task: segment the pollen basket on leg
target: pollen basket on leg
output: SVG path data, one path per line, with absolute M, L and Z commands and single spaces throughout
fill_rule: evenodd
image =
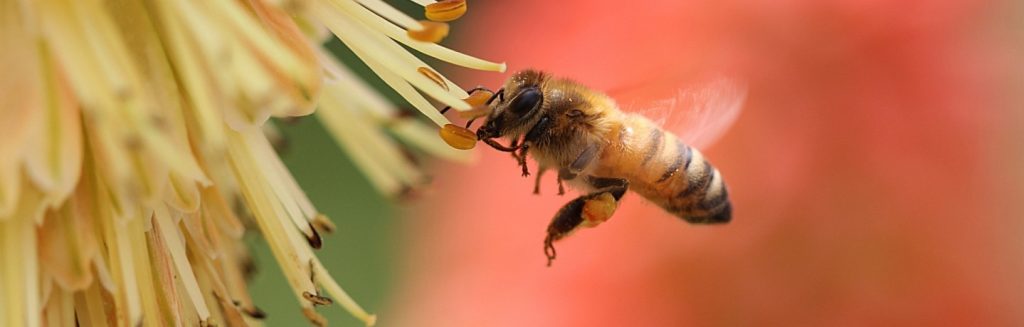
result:
M 584 220 L 582 227 L 594 227 L 609 219 L 617 208 L 617 201 L 611 193 L 605 192 L 593 198 L 586 200 L 582 212 Z

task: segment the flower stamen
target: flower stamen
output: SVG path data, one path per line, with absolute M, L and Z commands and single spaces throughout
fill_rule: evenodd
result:
M 456 20 L 466 13 L 467 9 L 467 5 L 465 0 L 442 0 L 425 6 L 425 16 L 432 21 L 445 22 Z
M 427 67 L 418 67 L 417 71 L 431 80 L 440 86 L 448 92 L 449 88 L 445 81 L 439 74 Z
M 447 144 L 456 149 L 467 150 L 474 148 L 477 141 L 476 134 L 466 128 L 452 124 L 448 124 L 439 130 L 439 135 Z
M 449 34 L 449 28 L 448 24 L 444 23 L 428 21 L 421 21 L 423 28 L 419 29 L 407 29 L 407 36 L 414 40 L 424 42 L 437 43 L 444 39 Z

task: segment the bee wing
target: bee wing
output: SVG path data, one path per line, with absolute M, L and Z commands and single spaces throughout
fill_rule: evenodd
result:
M 723 135 L 739 116 L 746 98 L 746 89 L 745 85 L 733 79 L 719 76 L 692 81 L 681 81 L 675 80 L 652 83 L 642 83 L 632 87 L 609 92 L 623 111 L 642 114 L 661 126 L 665 130 L 670 131 L 689 145 L 702 149 L 711 145 Z

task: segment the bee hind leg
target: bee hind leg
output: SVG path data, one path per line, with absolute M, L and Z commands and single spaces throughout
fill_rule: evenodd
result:
M 595 188 L 594 192 L 578 197 L 566 204 L 558 211 L 548 227 L 544 245 L 545 254 L 548 260 L 547 264 L 549 267 L 556 256 L 556 252 L 553 243 L 569 235 L 580 227 L 594 227 L 609 219 L 617 208 L 619 202 L 627 190 L 629 184 L 628 180 L 619 178 L 608 178 L 585 176 L 586 182 Z

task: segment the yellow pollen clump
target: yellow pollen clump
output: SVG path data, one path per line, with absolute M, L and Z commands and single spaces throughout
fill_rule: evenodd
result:
M 407 30 L 407 34 L 411 39 L 425 42 L 438 43 L 447 36 L 449 32 L 449 28 L 448 24 L 441 22 L 436 22 L 424 20 L 419 23 L 424 27 L 421 29 L 411 29 Z
M 450 146 L 456 149 L 467 150 L 474 148 L 477 141 L 476 134 L 466 128 L 451 124 L 446 124 L 439 132 L 440 137 Z
M 436 3 L 430 4 L 425 7 L 425 16 L 430 20 L 440 22 L 446 22 L 455 20 L 461 17 L 467 10 L 467 5 L 465 0 L 443 0 Z
M 614 197 L 610 193 L 606 192 L 592 199 L 586 200 L 582 213 L 584 220 L 581 225 L 584 227 L 594 227 L 609 219 L 617 208 L 617 203 Z

